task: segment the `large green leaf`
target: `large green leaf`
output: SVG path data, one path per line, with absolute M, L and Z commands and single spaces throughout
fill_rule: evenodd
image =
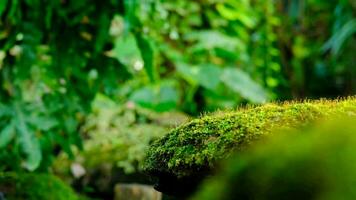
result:
M 178 92 L 174 86 L 168 85 L 163 85 L 159 87 L 152 86 L 148 86 L 140 89 L 136 91 L 131 95 L 129 99 L 139 105 L 146 108 L 152 109 L 159 112 L 168 111 L 176 108 L 179 98 Z
M 243 97 L 255 103 L 262 103 L 268 100 L 267 94 L 265 90 L 246 73 L 243 71 L 237 68 L 226 68 L 223 72 L 221 77 L 221 81 L 228 87 L 239 94 Z
M 189 82 L 192 84 L 197 84 L 202 86 L 205 88 L 212 90 L 216 89 L 219 83 L 220 83 L 220 79 L 219 78 L 222 71 L 218 66 L 211 64 L 202 64 L 194 66 L 189 65 L 184 63 L 177 63 L 176 68 L 177 66 L 177 71 Z
M 142 59 L 139 47 L 138 46 L 135 38 L 133 34 L 128 34 L 119 37 L 115 39 L 113 54 L 114 52 L 114 57 L 118 59 L 120 62 L 129 67 L 129 71 L 134 69 L 134 65 L 138 62 L 143 62 Z

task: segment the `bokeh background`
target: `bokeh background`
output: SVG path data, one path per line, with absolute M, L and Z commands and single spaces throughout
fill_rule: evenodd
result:
M 233 109 L 241 105 L 296 99 L 334 98 L 356 94 L 356 1 L 352 0 L 174 0 L 104 0 L 100 1 L 78 0 L 0 0 L 0 171 L 33 171 L 57 173 L 85 193 L 96 195 L 110 195 L 108 191 L 117 177 L 126 177 L 139 172 L 140 163 L 150 142 L 166 133 L 169 129 L 195 116 L 220 109 Z M 111 183 L 104 182 L 91 185 L 93 174 L 102 173 L 103 162 Z M 129 180 L 140 181 L 136 176 Z

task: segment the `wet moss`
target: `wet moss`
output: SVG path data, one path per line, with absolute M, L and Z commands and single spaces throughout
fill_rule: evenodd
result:
M 27 173 L 19 173 L 21 174 L 13 173 L 0 173 L 0 191 L 4 197 L 8 200 L 38 200 L 42 199 L 51 200 L 78 200 L 80 199 L 73 190 L 58 178 L 52 175 L 47 174 Z
M 153 143 L 148 151 L 144 165 L 144 169 L 156 182 L 156 186 L 158 190 L 176 195 L 186 195 L 193 191 L 195 186 L 207 175 L 214 169 L 218 160 L 227 158 L 233 151 L 242 151 L 252 143 L 270 134 L 276 129 L 291 130 L 304 127 L 313 122 L 322 119 L 341 114 L 356 114 L 356 97 L 334 101 L 321 100 L 317 101 L 294 102 L 278 104 L 268 104 L 260 106 L 244 108 L 234 111 L 220 112 L 193 120 L 174 129 L 163 138 Z
M 217 199 L 222 200 L 245 199 L 322 199 L 328 200 L 345 199 L 356 199 L 356 192 L 354 189 L 356 186 L 356 156 L 356 118 L 327 123 L 302 132 L 283 134 L 273 137 L 262 145 L 257 145 L 243 153 L 233 155 L 225 164 L 218 174 L 203 184 L 202 189 L 191 199 L 198 200 L 213 200 Z

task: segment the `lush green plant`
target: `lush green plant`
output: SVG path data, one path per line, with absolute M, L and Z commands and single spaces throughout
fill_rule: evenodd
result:
M 150 143 L 166 134 L 169 129 L 178 124 L 185 122 L 187 118 L 183 113 L 156 113 L 136 106 L 132 103 L 122 106 L 102 94 L 97 95 L 92 104 L 92 113 L 87 116 L 87 120 L 80 131 L 86 138 L 83 146 L 83 151 L 77 152 L 76 157 L 72 162 L 79 164 L 88 169 L 94 169 L 103 164 L 112 164 L 119 168 L 124 169 L 128 174 L 138 170 L 144 157 Z M 56 162 L 54 167 L 57 172 L 64 170 L 69 170 L 70 166 L 65 166 L 68 160 L 64 158 L 60 158 Z
M 157 180 L 157 187 L 164 192 L 180 195 L 185 195 L 195 189 L 194 187 L 216 167 L 216 161 L 229 157 L 232 151 L 242 151 L 256 141 L 261 139 L 276 129 L 280 129 L 288 131 L 298 129 L 318 120 L 332 117 L 339 114 L 347 114 L 354 115 L 356 112 L 356 100 L 353 96 L 347 99 L 338 101 L 308 101 L 300 103 L 268 104 L 257 107 L 249 107 L 235 111 L 219 112 L 216 114 L 204 116 L 203 117 L 184 124 L 174 129 L 161 139 L 154 142 L 149 149 L 145 163 L 145 169 L 147 173 Z
M 74 151 L 75 159 L 71 159 L 65 154 L 61 154 L 55 161 L 51 168 L 54 173 L 74 185 L 79 192 L 84 193 L 88 196 L 109 199 L 113 194 L 113 188 L 116 183 L 121 182 L 129 182 L 150 183 L 140 169 L 144 157 L 150 143 L 160 137 L 167 133 L 169 129 L 186 121 L 188 117 L 182 113 L 176 112 L 171 112 L 159 113 L 139 107 L 132 102 L 122 105 L 102 94 L 98 94 L 92 103 L 92 113 L 87 116 L 87 120 L 80 130 L 81 133 L 85 138 L 82 151 Z
M 355 81 L 354 54 L 355 8 L 352 0 L 331 1 L 309 0 L 301 1 L 243 0 L 176 1 L 172 0 L 151 0 L 143 1 L 131 0 L 96 2 L 85 0 L 70 1 L 56 0 L 48 2 L 44 0 L 2 0 L 0 7 L 0 151 L 1 170 L 46 170 L 58 153 L 64 151 L 73 158 L 72 145 L 81 147 L 82 139 L 78 133 L 90 112 L 91 102 L 97 93 L 104 94 L 121 104 L 131 101 L 139 106 L 157 111 L 179 110 L 195 115 L 202 111 L 233 107 L 246 102 L 261 103 L 273 99 L 310 96 L 333 96 L 355 92 Z
M 342 90 L 347 91 L 352 94 L 355 93 L 355 68 L 353 67 L 354 59 L 351 55 L 355 48 L 355 28 L 352 24 L 354 23 L 356 11 L 350 4 L 354 4 L 352 0 L 331 1 L 309 0 L 301 1 L 294 0 L 290 1 L 285 1 L 280 5 L 278 13 L 282 19 L 277 31 L 278 41 L 282 58 L 281 62 L 293 96 L 333 96 Z
M 355 171 L 356 136 L 355 115 L 351 115 L 350 119 L 331 121 L 322 125 L 318 124 L 312 128 L 297 132 L 293 134 L 289 132 L 278 137 L 273 137 L 262 145 L 257 145 L 248 151 L 234 155 L 229 161 L 224 163 L 224 167 L 213 177 L 204 184 L 199 192 L 191 199 L 212 200 L 219 199 L 223 200 L 234 199 L 348 199 L 354 199 L 356 196 L 354 189 L 356 176 Z
M 0 190 L 6 199 L 11 200 L 25 199 L 28 200 L 37 200 L 41 199 L 52 200 L 78 200 L 80 199 L 75 192 L 58 178 L 52 175 L 45 174 L 31 173 L 0 173 Z
M 90 102 L 98 89 L 109 90 L 122 79 L 113 75 L 122 72 L 120 63 L 103 55 L 104 48 L 110 40 L 109 35 L 109 29 L 112 17 L 120 7 L 118 1 L 110 1 L 106 3 L 86 1 L 67 1 L 55 0 L 49 2 L 45 1 L 5 0 L 0 4 L 0 48 L 1 62 L 0 80 L 1 84 L 0 91 L 1 107 L 0 118 L 0 147 L 1 151 L 0 156 L 1 165 L 0 170 L 17 170 L 24 168 L 31 171 L 36 169 L 45 170 L 59 151 L 63 150 L 72 156 L 71 145 L 81 146 L 81 138 L 77 131 L 89 109 Z

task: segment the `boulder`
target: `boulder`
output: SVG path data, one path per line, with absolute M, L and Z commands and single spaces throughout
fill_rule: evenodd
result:
M 227 158 L 235 151 L 242 152 L 256 142 L 263 139 L 278 130 L 290 131 L 296 129 L 301 129 L 317 121 L 324 120 L 337 115 L 356 115 L 356 97 L 349 97 L 349 98 L 332 101 L 325 100 L 281 103 L 280 104 L 272 103 L 260 106 L 252 106 L 234 111 L 223 111 L 196 119 L 182 125 L 172 130 L 162 138 L 154 142 L 150 147 L 144 163 L 144 170 L 151 177 L 155 184 L 156 189 L 164 193 L 182 197 L 190 195 L 196 188 L 202 180 L 213 172 L 217 165 L 216 164 L 219 160 Z

